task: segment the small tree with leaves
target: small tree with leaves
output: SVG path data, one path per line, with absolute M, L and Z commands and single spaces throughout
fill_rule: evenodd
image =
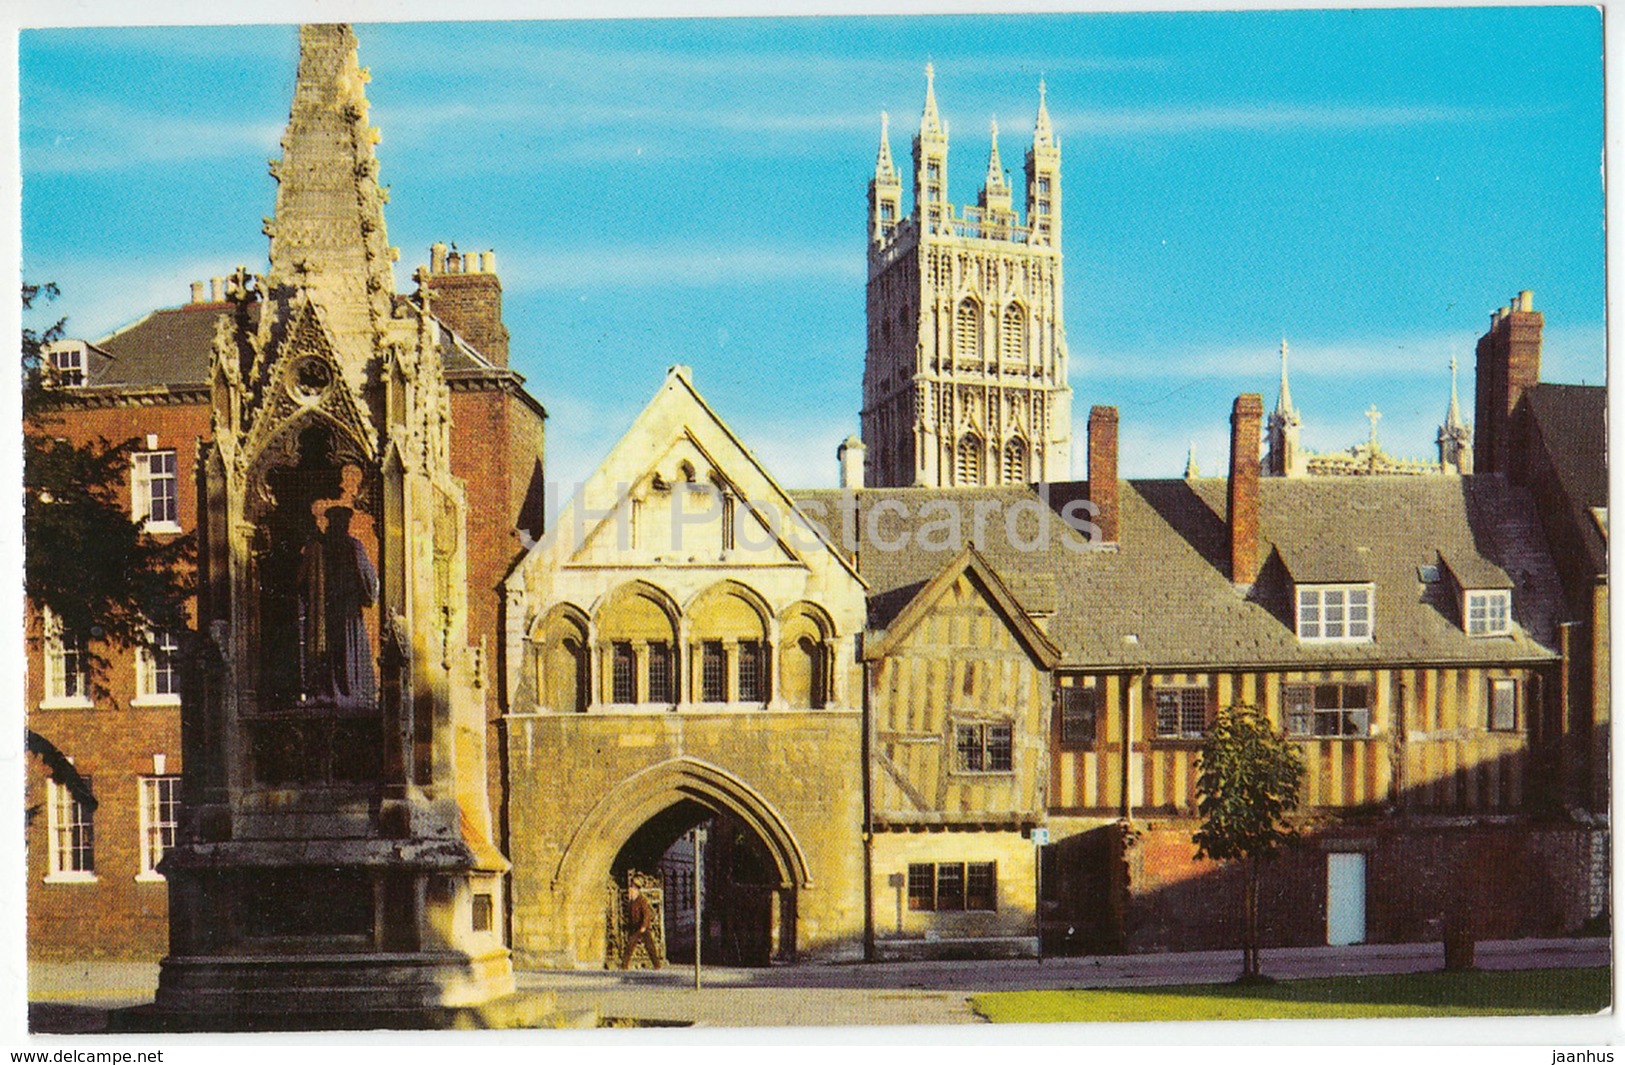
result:
M 1201 751 L 1197 786 L 1198 810 L 1204 821 L 1193 837 L 1199 859 L 1243 862 L 1245 877 L 1242 981 L 1260 979 L 1258 920 L 1259 881 L 1262 864 L 1275 858 L 1297 831 L 1290 817 L 1299 805 L 1306 770 L 1298 747 L 1273 727 L 1263 712 L 1248 705 L 1221 709 Z

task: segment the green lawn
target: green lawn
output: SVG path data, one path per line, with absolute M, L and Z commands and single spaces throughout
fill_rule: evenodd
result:
M 1610 976 L 1608 968 L 1507 971 L 1432 972 L 1413 974 L 1306 979 L 1243 987 L 1232 984 L 1074 990 L 998 992 L 976 995 L 971 1006 L 986 1019 L 998 1023 L 1103 1021 L 1128 1022 L 1183 1020 L 1311 1019 L 1335 1018 L 1587 1014 L 1606 1008 L 1610 1001 Z

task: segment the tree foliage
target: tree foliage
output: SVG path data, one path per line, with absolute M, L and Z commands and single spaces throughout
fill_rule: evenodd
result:
M 142 521 L 134 520 L 124 497 L 137 440 L 75 443 L 54 433 L 61 421 L 42 348 L 64 334 L 65 318 L 42 331 L 23 330 L 21 351 L 24 397 L 24 500 L 25 592 L 36 607 L 48 609 L 61 623 L 63 632 L 90 641 L 90 666 L 98 675 L 107 663 L 94 650 L 98 641 L 125 647 L 149 641 L 154 631 L 180 632 L 187 627 L 186 603 L 192 593 L 191 566 L 195 544 L 190 536 L 157 538 L 146 533 Z M 57 286 L 23 284 L 22 309 L 29 310 L 37 299 L 57 296 Z
M 1197 845 L 1197 857 L 1225 861 L 1243 861 L 1246 873 L 1244 908 L 1243 979 L 1259 977 L 1257 909 L 1260 866 L 1278 855 L 1283 846 L 1297 835 L 1291 819 L 1301 799 L 1306 768 L 1297 746 L 1275 729 L 1261 711 L 1248 705 L 1221 709 L 1201 752 L 1197 785 L 1198 811 L 1204 820 L 1192 839 Z

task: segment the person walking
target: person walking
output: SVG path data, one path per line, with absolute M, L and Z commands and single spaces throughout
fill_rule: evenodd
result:
M 632 956 L 639 942 L 643 944 L 655 970 L 660 969 L 662 964 L 652 930 L 653 911 L 648 901 L 635 883 L 629 883 L 626 890 L 628 905 L 628 932 L 621 962 L 621 970 L 629 970 Z

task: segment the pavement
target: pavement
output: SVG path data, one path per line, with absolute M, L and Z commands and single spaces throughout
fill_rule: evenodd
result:
M 969 999 L 982 992 L 1010 990 L 1121 987 L 1230 982 L 1239 972 L 1239 950 L 1014 960 L 812 964 L 758 969 L 706 967 L 700 991 L 694 991 L 692 967 L 669 965 L 658 971 L 520 971 L 519 988 L 552 991 L 565 1013 L 595 1008 L 602 1018 L 630 1020 L 645 1026 L 849 1026 L 977 1023 Z M 28 970 L 31 1027 L 85 1032 L 101 1030 L 107 1009 L 150 1001 L 157 982 L 157 964 L 121 962 L 31 962 Z M 1442 969 L 1442 946 L 1436 943 L 1269 949 L 1263 951 L 1263 972 L 1278 979 L 1418 972 Z M 1476 945 L 1476 966 L 1486 970 L 1592 967 L 1611 964 L 1611 941 L 1605 938 L 1484 940 Z

